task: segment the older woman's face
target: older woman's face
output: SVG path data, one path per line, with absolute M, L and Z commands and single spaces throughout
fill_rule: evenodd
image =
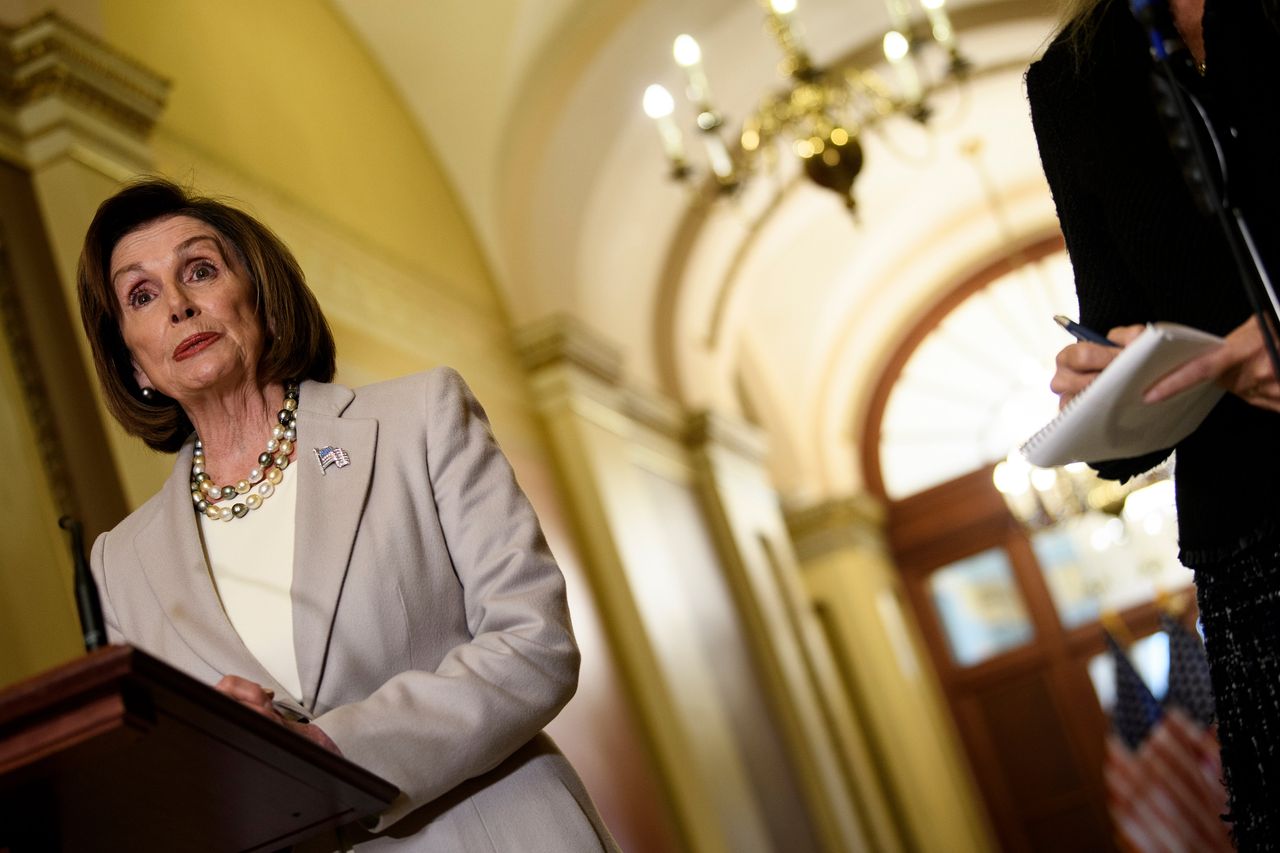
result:
M 142 380 L 183 404 L 221 393 L 230 393 L 256 382 L 256 368 L 264 346 L 264 337 L 247 273 L 226 243 L 212 226 L 188 216 L 176 216 L 156 221 L 125 235 L 115 246 L 110 261 L 111 286 L 121 309 L 120 330 Z

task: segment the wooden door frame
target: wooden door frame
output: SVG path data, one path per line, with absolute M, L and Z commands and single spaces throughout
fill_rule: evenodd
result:
M 1101 771 L 1108 725 L 1087 672 L 1087 661 L 1107 648 L 1104 629 L 1096 619 L 1070 629 L 1062 624 L 1027 531 L 1012 517 L 992 480 L 991 465 L 888 506 L 887 524 L 890 547 L 935 670 L 959 730 L 998 837 L 1008 850 L 1029 848 L 1017 814 L 1015 792 L 1009 790 L 999 769 L 998 745 L 990 739 L 971 696 L 981 688 L 1043 670 L 1055 707 L 1072 709 L 1062 716 L 1062 734 L 1076 766 L 1086 770 L 1088 785 L 1073 799 L 1103 803 L 1105 795 Z M 1016 587 L 1034 631 L 1032 641 L 971 666 L 957 664 L 928 589 L 929 578 L 941 567 L 992 548 L 1000 548 L 1008 555 Z M 1129 608 L 1117 615 L 1134 638 L 1159 631 L 1161 608 L 1153 601 Z

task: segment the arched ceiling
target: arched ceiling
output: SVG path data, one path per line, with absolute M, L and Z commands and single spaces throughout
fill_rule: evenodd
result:
M 1015 237 L 1052 230 L 1052 208 L 1040 174 L 1021 86 L 1021 69 L 1044 40 L 1052 21 L 1039 3 L 956 4 L 964 48 L 984 72 L 962 93 L 945 93 L 929 134 L 897 121 L 866 143 L 868 166 L 858 185 L 863 221 L 853 224 L 835 198 L 782 170 L 775 180 L 759 181 L 736 202 L 691 212 L 689 191 L 668 181 L 655 133 L 638 109 L 639 92 L 654 79 L 680 89 L 668 53 L 671 36 L 685 29 L 699 37 L 718 104 L 729 116 L 740 116 L 776 84 L 776 51 L 760 24 L 760 10 L 748 0 L 609 2 L 373 4 L 333 0 L 384 68 L 448 170 L 481 239 L 517 326 L 554 313 L 574 313 L 624 350 L 632 378 L 693 404 L 736 410 L 744 390 L 768 416 L 780 485 L 795 497 L 838 493 L 859 487 L 854 432 L 879 360 L 912 314 Z M 797 12 L 810 51 L 821 64 L 876 42 L 889 20 L 879 0 L 808 0 Z M 959 149 L 973 138 L 983 140 L 982 163 L 1011 213 L 1004 231 L 991 215 L 980 179 Z
M 971 84 L 938 97 L 938 118 L 926 133 L 904 121 L 892 121 L 865 143 L 868 165 L 857 186 L 862 220 L 853 222 L 837 197 L 798 179 L 788 157 L 776 176 L 756 181 L 734 201 L 699 209 L 687 188 L 669 182 L 656 133 L 639 109 L 640 94 L 650 81 L 681 89 L 668 49 L 676 32 L 698 36 L 717 103 L 734 125 L 766 93 L 778 87 L 777 50 L 761 26 L 761 10 L 750 0 L 503 0 L 425 4 L 331 0 L 389 77 L 443 164 L 469 214 L 517 327 L 556 313 L 574 314 L 623 349 L 630 377 L 692 405 L 735 411 L 746 393 L 771 436 L 776 480 L 790 498 L 804 501 L 860 488 L 856 435 L 878 370 L 912 317 L 973 270 L 1007 250 L 1008 242 L 1041 237 L 1055 228 L 1052 204 L 1041 175 L 1022 87 L 1022 72 L 1053 26 L 1045 2 L 953 2 L 962 47 L 980 69 Z M 809 50 L 819 64 L 872 48 L 889 23 L 881 0 L 801 0 L 797 14 Z M 1003 224 L 994 216 L 981 178 L 961 148 L 975 139 L 981 142 L 980 164 L 1005 209 Z
M 480 244 L 481 255 L 517 328 L 559 313 L 574 315 L 621 349 L 629 378 L 692 406 L 755 415 L 769 434 L 775 482 L 789 499 L 805 502 L 861 489 L 859 441 L 875 382 L 904 333 L 940 295 L 1017 244 L 1043 238 L 1057 227 L 1030 127 L 1021 74 L 1054 27 L 1050 0 L 953 0 L 950 6 L 962 48 L 978 69 L 967 87 L 941 92 L 929 131 L 892 119 L 864 140 L 867 164 L 856 188 L 862 218 L 855 224 L 837 197 L 797 177 L 797 163 L 785 152 L 777 172 L 756 179 L 734 199 L 712 205 L 696 204 L 690 189 L 669 181 L 657 134 L 638 106 L 645 86 L 654 81 L 682 89 L 669 49 L 673 35 L 685 30 L 698 37 L 717 104 L 733 130 L 763 96 L 779 88 L 778 52 L 764 28 L 756 0 L 438 0 L 330 0 L 335 75 L 354 66 L 361 46 L 383 74 L 425 145 L 420 150 L 409 131 L 391 148 L 372 138 L 355 146 L 394 160 L 424 156 L 404 167 L 443 171 Z M 889 16 L 882 0 L 800 0 L 795 18 L 818 65 L 855 55 L 873 66 Z M 110 8 L 140 6 L 120 0 L 47 0 L 86 25 L 111 35 Z M 403 205 L 373 210 L 406 229 L 426 229 L 424 248 L 457 233 Z M 0 10 L 20 21 L 43 5 L 28 0 L 0 0 Z M 983 178 L 961 150 L 978 140 Z M 984 179 L 1004 208 L 1003 221 L 993 215 Z M 396 176 L 395 163 L 380 162 L 378 174 Z M 402 180 L 395 191 L 412 198 L 414 185 Z M 383 112 L 397 109 L 394 98 L 382 97 Z M 388 197 L 369 186 L 369 204 Z M 271 26 L 288 28 L 288 13 Z

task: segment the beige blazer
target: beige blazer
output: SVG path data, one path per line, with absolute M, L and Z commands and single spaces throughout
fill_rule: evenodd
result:
M 490 431 L 485 413 L 456 372 L 445 368 L 353 391 L 338 385 L 304 382 L 299 393 L 297 460 L 285 475 L 298 477 L 292 597 L 295 653 L 304 696 L 289 708 L 323 728 L 348 758 L 400 787 L 402 794 L 368 834 L 357 830 L 316 844 L 318 850 L 354 842 L 374 849 L 496 851 L 566 851 L 614 849 L 577 775 L 541 731 L 576 690 L 579 656 L 570 628 L 563 578 L 548 549 L 536 517 Z M 189 489 L 192 441 L 187 441 L 163 490 L 94 543 L 91 560 L 111 638 L 143 649 L 208 684 L 233 673 L 286 693 L 247 650 L 221 608 L 203 553 Z M 345 448 L 351 464 L 322 472 L 312 448 Z

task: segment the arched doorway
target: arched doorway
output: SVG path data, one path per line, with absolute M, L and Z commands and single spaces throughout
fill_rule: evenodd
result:
M 1187 589 L 1191 574 L 1177 564 L 1171 492 L 1166 481 L 1119 517 L 1092 513 L 1032 533 L 1015 520 L 993 482 L 994 464 L 1053 413 L 1057 402 L 1047 388 L 1054 353 L 1068 340 L 1055 330 L 1051 315 L 1075 311 L 1070 269 L 1060 238 L 1054 235 L 1001 258 L 954 288 L 901 340 L 879 382 L 866 424 L 863 459 L 870 489 L 886 501 L 892 553 L 1004 850 L 1113 850 L 1101 776 L 1108 680 L 1102 619 L 1119 620 L 1134 637 L 1160 637 L 1157 597 Z

